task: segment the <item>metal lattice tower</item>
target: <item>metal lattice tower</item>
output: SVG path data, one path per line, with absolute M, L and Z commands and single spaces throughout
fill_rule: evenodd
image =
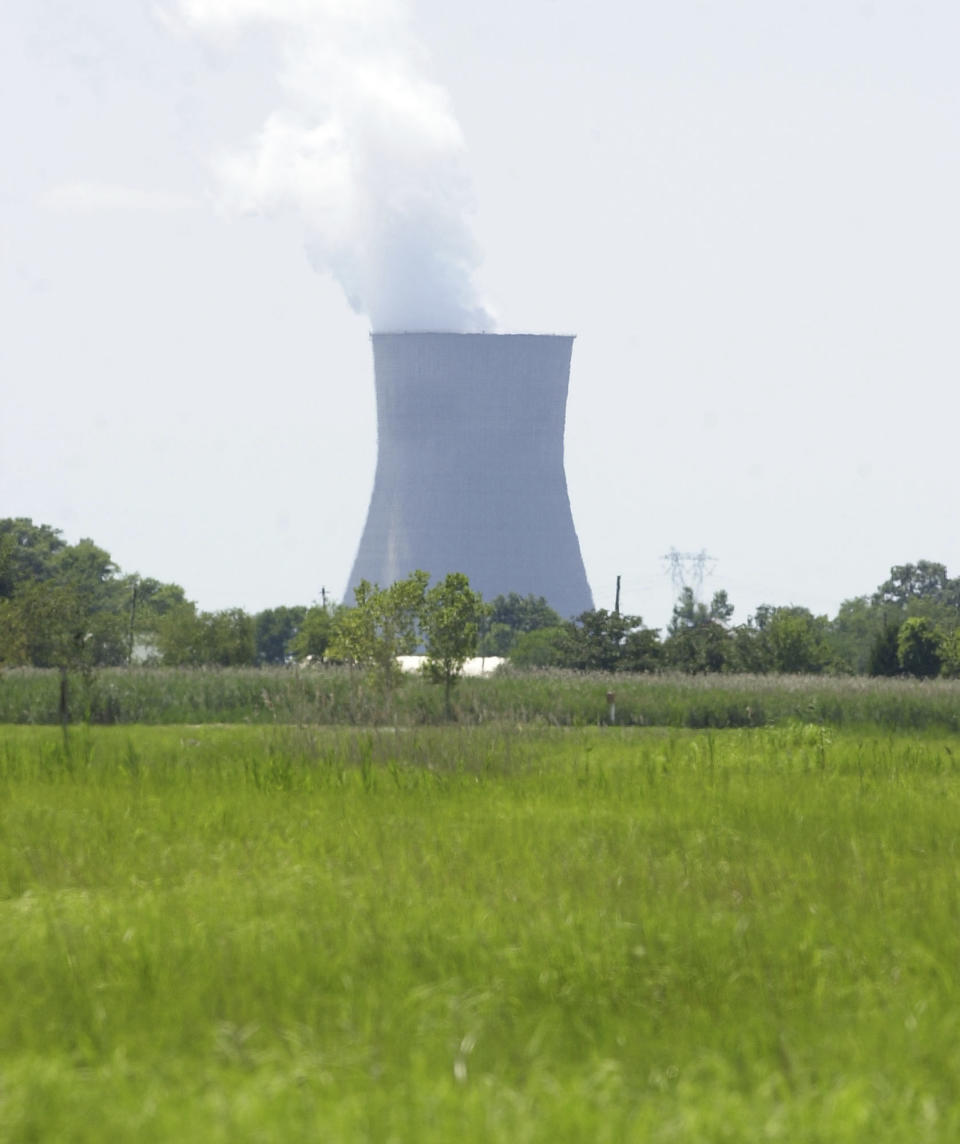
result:
M 680 597 L 685 589 L 690 588 L 697 599 L 701 596 L 704 579 L 712 573 L 717 561 L 703 549 L 696 553 L 680 552 L 672 547 L 668 553 L 661 558 L 666 562 L 676 597 Z

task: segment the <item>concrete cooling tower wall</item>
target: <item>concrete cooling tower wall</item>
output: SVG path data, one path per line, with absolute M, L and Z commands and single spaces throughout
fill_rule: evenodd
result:
M 430 333 L 372 334 L 378 419 L 378 459 L 373 493 L 364 530 L 345 599 L 352 600 L 352 589 L 362 578 L 385 586 L 419 568 L 438 578 L 452 571 L 463 571 L 486 599 L 508 592 L 541 595 L 566 619 L 593 606 L 569 503 L 563 461 L 564 421 L 573 338 L 563 336 Z

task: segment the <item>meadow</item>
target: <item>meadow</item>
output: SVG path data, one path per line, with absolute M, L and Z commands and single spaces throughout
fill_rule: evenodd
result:
M 507 724 L 367 728 L 300 726 L 2 726 L 0 742 L 0 1140 L 7 1141 L 531 1141 L 952 1141 L 960 1137 L 960 875 L 960 742 L 942 731 L 852 730 L 792 719 L 777 726 L 724 730 Z

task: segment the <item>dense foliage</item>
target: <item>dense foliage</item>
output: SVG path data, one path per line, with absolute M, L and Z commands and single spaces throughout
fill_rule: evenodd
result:
M 951 580 L 942 564 L 924 561 L 892 568 L 890 577 L 872 594 L 843 602 L 833 621 L 798 605 L 781 606 L 763 605 L 742 624 L 733 623 L 734 607 L 723 590 L 715 593 L 709 604 L 698 600 L 690 588 L 683 589 L 664 636 L 643 626 L 641 618 L 596 609 L 567 622 L 529 632 L 517 638 L 511 657 L 518 666 L 557 666 L 583 670 L 630 671 L 674 670 L 688 673 L 815 674 L 910 676 L 920 678 L 960 676 L 960 580 Z
M 395 657 L 446 641 L 444 654 L 431 655 L 428 672 L 449 691 L 467 655 L 506 656 L 515 667 L 632 672 L 831 674 L 960 678 L 960 579 L 950 579 L 944 565 L 929 561 L 894 566 L 875 592 L 845 601 L 832 619 L 795 604 L 761 606 L 742 623 L 734 622 L 734 605 L 721 590 L 707 603 L 684 588 L 665 632 L 646 627 L 639 616 L 594 609 L 574 618 L 560 617 L 542 597 L 509 593 L 482 604 L 463 575 L 455 572 L 442 581 L 445 603 L 440 611 L 427 572 L 418 572 L 394 585 L 358 585 L 353 604 L 280 605 L 251 615 L 238 608 L 205 613 L 176 585 L 121 572 L 108 553 L 87 538 L 69 545 L 56 529 L 24 519 L 0 519 L 0 666 L 58 667 L 62 672 L 131 664 L 234 667 L 328 661 L 352 663 L 370 669 L 388 689 L 399 682 Z

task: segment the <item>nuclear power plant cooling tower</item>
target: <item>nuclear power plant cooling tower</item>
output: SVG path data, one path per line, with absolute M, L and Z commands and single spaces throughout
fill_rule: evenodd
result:
M 487 600 L 507 592 L 543 596 L 565 619 L 593 607 L 568 498 L 563 457 L 565 412 L 573 338 L 565 336 L 434 333 L 376 333 L 372 335 L 378 419 L 378 457 L 373 494 L 348 590 L 364 579 L 385 586 L 421 568 L 437 579 L 452 571 L 464 572 Z

